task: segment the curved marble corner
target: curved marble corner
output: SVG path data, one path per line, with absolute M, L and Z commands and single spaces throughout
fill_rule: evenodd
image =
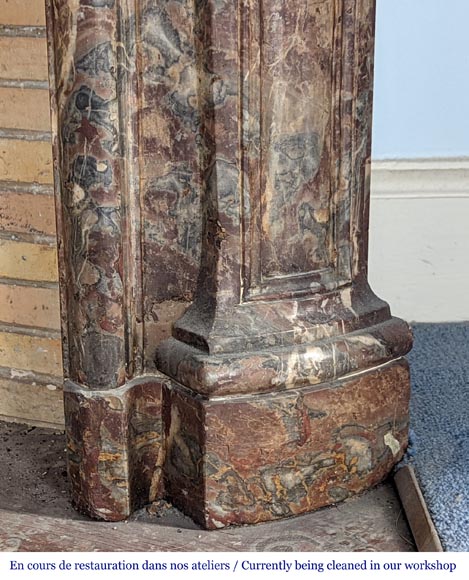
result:
M 133 511 L 163 496 L 163 468 L 164 456 L 162 410 L 163 389 L 168 381 L 163 377 L 154 376 L 137 378 L 119 388 L 105 391 L 90 390 L 69 381 L 65 383 L 64 392 L 69 478 L 73 505 L 81 512 L 93 518 L 109 521 L 125 520 Z
M 391 318 L 385 322 L 353 332 L 310 343 L 285 347 L 216 355 L 210 355 L 194 347 L 173 338 L 162 343 L 158 349 L 156 363 L 161 372 L 196 392 L 206 396 L 219 396 L 283 391 L 306 385 L 319 385 L 379 366 L 403 356 L 410 351 L 412 344 L 412 334 L 408 324 L 397 318 Z
M 253 524 L 297 515 L 339 502 L 371 487 L 383 480 L 402 457 L 408 441 L 410 385 L 407 360 L 400 359 L 356 376 L 325 384 L 320 387 L 306 386 L 294 390 L 258 395 L 227 396 L 206 399 L 174 384 L 168 393 L 170 409 L 165 467 L 167 498 L 205 528 L 215 529 L 234 524 Z

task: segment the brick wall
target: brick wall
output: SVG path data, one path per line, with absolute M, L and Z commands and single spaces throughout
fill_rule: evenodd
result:
M 61 381 L 62 377 L 54 202 L 49 109 L 44 0 L 0 0 L 0 419 L 14 420 L 39 425 L 63 425 Z

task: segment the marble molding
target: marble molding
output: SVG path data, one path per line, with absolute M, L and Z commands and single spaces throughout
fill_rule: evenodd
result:
M 407 443 L 409 378 L 405 355 L 413 344 L 408 324 L 391 316 L 388 305 L 374 294 L 367 283 L 367 262 L 374 30 L 374 0 L 167 0 L 48 0 L 48 28 L 55 154 L 69 469 L 74 504 L 82 511 L 103 520 L 122 520 L 138 507 L 161 498 L 168 499 L 206 528 L 270 520 L 300 513 L 339 501 L 380 482 L 402 456 Z
M 94 518 L 110 521 L 122 520 L 134 511 L 163 496 L 163 458 L 162 391 L 164 382 L 155 378 L 133 380 L 119 388 L 103 391 L 91 390 L 68 382 L 64 397 L 67 429 L 68 472 L 73 503 L 78 510 Z

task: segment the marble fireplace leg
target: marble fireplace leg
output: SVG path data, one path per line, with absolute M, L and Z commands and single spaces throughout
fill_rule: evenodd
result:
M 166 446 L 165 479 L 170 499 L 204 526 L 215 529 L 233 523 L 253 523 L 297 514 L 336 502 L 380 482 L 402 456 L 407 443 L 409 389 L 408 366 L 402 357 L 411 349 L 412 339 L 408 324 L 390 315 L 389 307 L 372 292 L 367 281 L 367 261 L 374 24 L 374 0 L 276 1 L 207 2 L 198 3 L 194 18 L 200 118 L 200 166 L 203 224 L 201 269 L 194 303 L 174 325 L 172 337 L 158 347 L 156 358 L 158 369 L 171 378 L 170 401 L 165 409 Z
M 73 502 L 78 509 L 94 517 L 110 520 L 123 519 L 138 507 L 155 499 L 161 492 L 162 437 L 161 406 L 163 378 L 143 376 L 141 262 L 138 158 L 136 115 L 136 82 L 134 30 L 128 24 L 134 16 L 131 11 L 132 3 L 109 0 L 50 0 L 47 7 L 51 86 L 55 157 L 64 369 L 65 379 L 64 392 L 69 474 Z
M 392 316 L 388 305 L 374 294 L 367 281 L 367 261 L 374 27 L 374 0 L 211 0 L 156 3 L 145 0 L 48 0 L 48 14 L 55 154 L 69 470 L 74 504 L 83 512 L 107 520 L 122 519 L 143 503 L 165 496 L 206 528 L 271 520 L 300 513 L 342 500 L 381 481 L 404 453 L 408 429 L 409 373 L 404 357 L 413 344 L 408 324 Z M 159 305 L 188 300 L 173 281 L 192 270 L 194 255 L 201 256 L 193 303 L 172 326 L 172 337 L 149 348 L 144 303 Z M 188 199 L 200 216 L 201 228 L 187 229 Z M 181 258 L 192 243 L 190 269 Z

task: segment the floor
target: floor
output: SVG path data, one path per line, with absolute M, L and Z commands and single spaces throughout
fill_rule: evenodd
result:
M 231 551 L 312 551 L 416 551 L 415 546 L 400 503 L 392 483 L 387 482 L 361 496 L 311 514 L 272 523 L 241 527 L 232 527 L 219 531 L 209 532 L 199 529 L 192 521 L 170 506 L 153 505 L 139 511 L 125 522 L 115 523 L 94 522 L 80 515 L 70 506 L 67 489 L 64 435 L 58 431 L 0 422 L 0 551 L 192 551 L 200 552 Z
M 445 551 L 456 551 L 469 552 L 469 341 L 469 322 L 413 325 L 414 346 L 408 357 L 411 366 L 412 388 L 411 411 L 411 423 L 413 430 L 412 444 L 408 453 L 430 513 Z

